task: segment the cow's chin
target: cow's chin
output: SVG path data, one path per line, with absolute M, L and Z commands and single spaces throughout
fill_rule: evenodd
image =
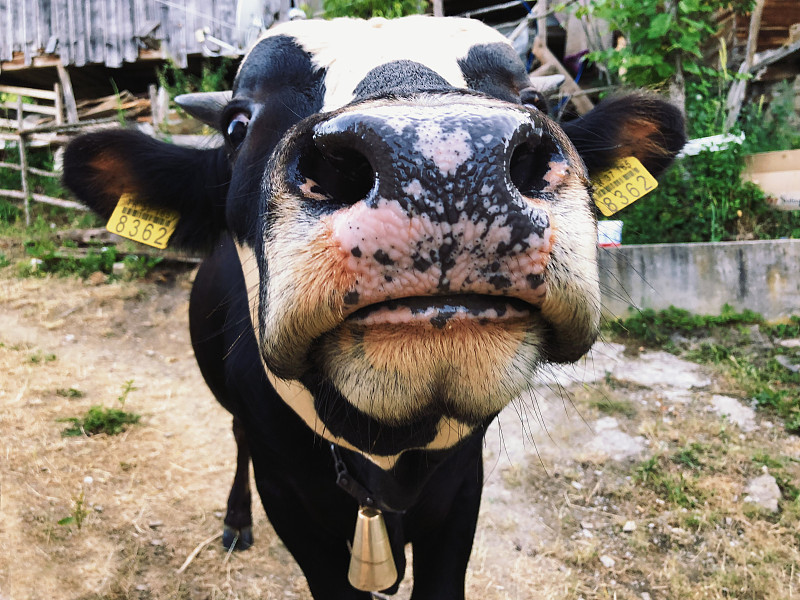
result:
M 353 406 L 378 421 L 390 425 L 402 425 L 415 422 L 422 417 L 436 415 L 451 417 L 465 424 L 478 425 L 494 415 L 513 399 L 530 387 L 531 375 L 541 358 L 539 335 L 535 333 L 541 326 L 536 315 L 498 321 L 470 318 L 453 318 L 444 323 L 428 320 L 394 323 L 350 318 L 317 340 L 312 351 L 313 359 L 322 373 Z

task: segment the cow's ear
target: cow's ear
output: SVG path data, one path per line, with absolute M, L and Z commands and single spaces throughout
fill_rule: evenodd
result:
M 110 217 L 122 194 L 130 194 L 136 201 L 155 208 L 165 208 L 180 212 L 178 225 L 169 245 L 189 249 L 206 249 L 215 242 L 225 227 L 225 202 L 230 174 L 225 152 L 221 149 L 195 149 L 164 143 L 138 132 L 127 130 L 108 130 L 79 136 L 68 145 L 64 158 L 64 184 L 83 203 L 104 218 Z
M 191 116 L 212 127 L 219 130 L 221 126 L 221 118 L 222 112 L 232 98 L 232 91 L 223 91 L 221 92 L 204 92 L 185 94 L 175 97 L 175 103 Z
M 657 177 L 669 166 L 686 141 L 684 117 L 676 107 L 653 95 L 640 93 L 605 100 L 591 111 L 579 119 L 563 124 L 563 129 L 576 147 L 586 165 L 590 175 L 608 168 L 618 159 L 633 156 L 639 159 L 649 172 Z

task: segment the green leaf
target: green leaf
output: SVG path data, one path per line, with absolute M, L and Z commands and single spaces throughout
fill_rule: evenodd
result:
M 58 521 L 57 522 L 58 525 L 67 525 L 74 522 L 74 518 L 73 516 L 69 516 L 64 518 L 63 518 Z
M 679 11 L 683 13 L 688 13 L 695 12 L 700 10 L 700 0 L 680 0 L 678 7 Z
M 670 14 L 666 13 L 658 14 L 651 22 L 647 30 L 647 37 L 650 39 L 662 38 L 668 31 L 672 22 L 672 18 Z
M 695 62 L 684 60 L 682 63 L 683 70 L 688 73 L 700 76 L 702 72 L 700 65 L 699 67 Z

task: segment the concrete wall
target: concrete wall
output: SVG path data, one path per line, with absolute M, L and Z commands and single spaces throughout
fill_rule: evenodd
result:
M 745 308 L 761 313 L 766 319 L 779 319 L 793 314 L 800 315 L 800 240 L 761 241 L 684 244 L 634 245 L 599 250 L 600 278 L 604 310 L 614 316 L 625 316 L 629 307 L 663 309 L 672 305 L 700 314 L 719 314 L 722 305 L 727 303 L 740 310 Z

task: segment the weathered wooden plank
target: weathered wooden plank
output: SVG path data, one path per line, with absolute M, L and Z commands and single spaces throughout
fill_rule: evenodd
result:
M 162 53 L 169 55 L 181 66 L 187 65 L 186 54 L 198 54 L 202 49 L 195 38 L 195 30 L 207 27 L 215 37 L 235 43 L 235 0 L 0 0 L 0 62 L 13 63 L 9 68 L 23 68 L 42 64 L 46 48 L 58 55 L 64 65 L 80 66 L 90 63 L 119 67 L 125 62 L 135 62 L 140 56 L 140 49 L 135 38 L 136 31 L 146 23 L 160 23 L 154 37 L 163 41 Z
M 18 32 L 20 45 L 23 52 L 24 60 L 24 64 L 29 67 L 32 63 L 32 47 L 35 41 L 35 3 L 23 0 L 20 4 L 21 16 Z
M 57 66 L 57 72 L 62 90 L 67 119 L 68 123 L 74 123 L 78 121 L 78 116 L 76 103 L 70 76 L 63 64 L 59 63 Z
M 11 60 L 12 56 L 11 46 L 10 25 L 10 17 L 8 5 L 4 2 L 0 2 L 0 29 L 2 29 L 3 34 L 0 38 L 0 61 L 6 61 Z
M 55 106 L 49 106 L 27 103 L 23 103 L 22 108 L 25 113 L 31 113 L 55 116 L 56 112 Z M 0 102 L 0 107 L 17 109 L 17 103 L 15 102 Z
M 138 57 L 138 47 L 134 35 L 136 24 L 136 8 L 134 0 L 122 0 L 122 4 L 124 8 L 124 15 L 121 15 L 119 23 L 123 47 L 123 57 L 126 62 L 135 62 Z
M 106 24 L 103 18 L 103 0 L 88 0 L 84 1 L 86 20 L 86 32 L 88 53 L 88 62 L 96 64 L 104 64 L 105 58 L 104 45 L 105 47 L 105 34 Z
M 85 211 L 89 210 L 85 205 L 72 201 L 55 198 L 41 194 L 30 194 L 30 199 L 42 203 L 68 208 Z M 17 190 L 0 190 L 0 196 L 17 199 L 25 199 L 25 195 L 24 192 Z
M 118 3 L 111 0 L 103 0 L 104 41 L 104 62 L 108 67 L 117 68 L 121 66 L 122 60 L 117 33 L 116 8 Z
M 77 65 L 82 65 L 79 58 L 79 51 L 77 37 L 77 27 L 75 21 L 76 16 L 75 5 L 76 0 L 66 0 L 67 30 L 67 37 L 64 42 L 70 46 L 70 64 Z
M 37 4 L 38 8 L 37 23 L 37 33 L 40 47 L 43 52 L 53 34 L 53 13 L 51 0 L 38 0 Z
M 53 172 L 40 169 L 32 167 L 28 167 L 28 172 L 35 175 L 56 178 L 61 177 L 61 173 Z M 0 168 L 2 168 L 19 171 L 22 169 L 21 165 L 12 163 L 0 162 Z
M 52 10 L 54 17 L 53 32 L 58 38 L 57 52 L 63 64 L 71 64 L 72 60 L 72 54 L 69 33 L 67 9 L 67 0 L 53 0 L 52 6 Z
M 78 23 L 79 29 L 78 39 L 83 50 L 83 65 L 91 63 L 90 35 L 91 25 L 87 16 L 90 2 L 87 0 L 81 0 L 76 3 L 77 14 L 76 23 Z
M 28 184 L 28 174 L 27 151 L 24 137 L 19 134 L 18 141 L 18 148 L 20 164 L 21 185 L 23 195 L 26 226 L 29 226 L 31 221 L 29 204 L 31 195 Z M 23 130 L 23 124 L 22 97 L 18 101 L 17 117 L 18 119 L 18 130 Z
M 17 86 L 0 85 L 0 93 L 10 94 L 47 100 L 55 103 L 55 92 L 48 90 L 44 90 L 33 88 L 29 88 Z
M 18 51 L 23 51 L 19 44 L 17 33 L 19 31 L 21 18 L 20 16 L 21 10 L 21 3 L 15 2 L 10 3 L 10 17 L 8 25 L 8 29 L 9 39 L 11 43 L 11 47 L 12 53 Z
M 56 98 L 54 106 L 55 112 L 55 121 L 56 125 L 62 125 L 64 121 L 64 104 L 61 85 L 57 82 L 54 86 L 54 91 Z

